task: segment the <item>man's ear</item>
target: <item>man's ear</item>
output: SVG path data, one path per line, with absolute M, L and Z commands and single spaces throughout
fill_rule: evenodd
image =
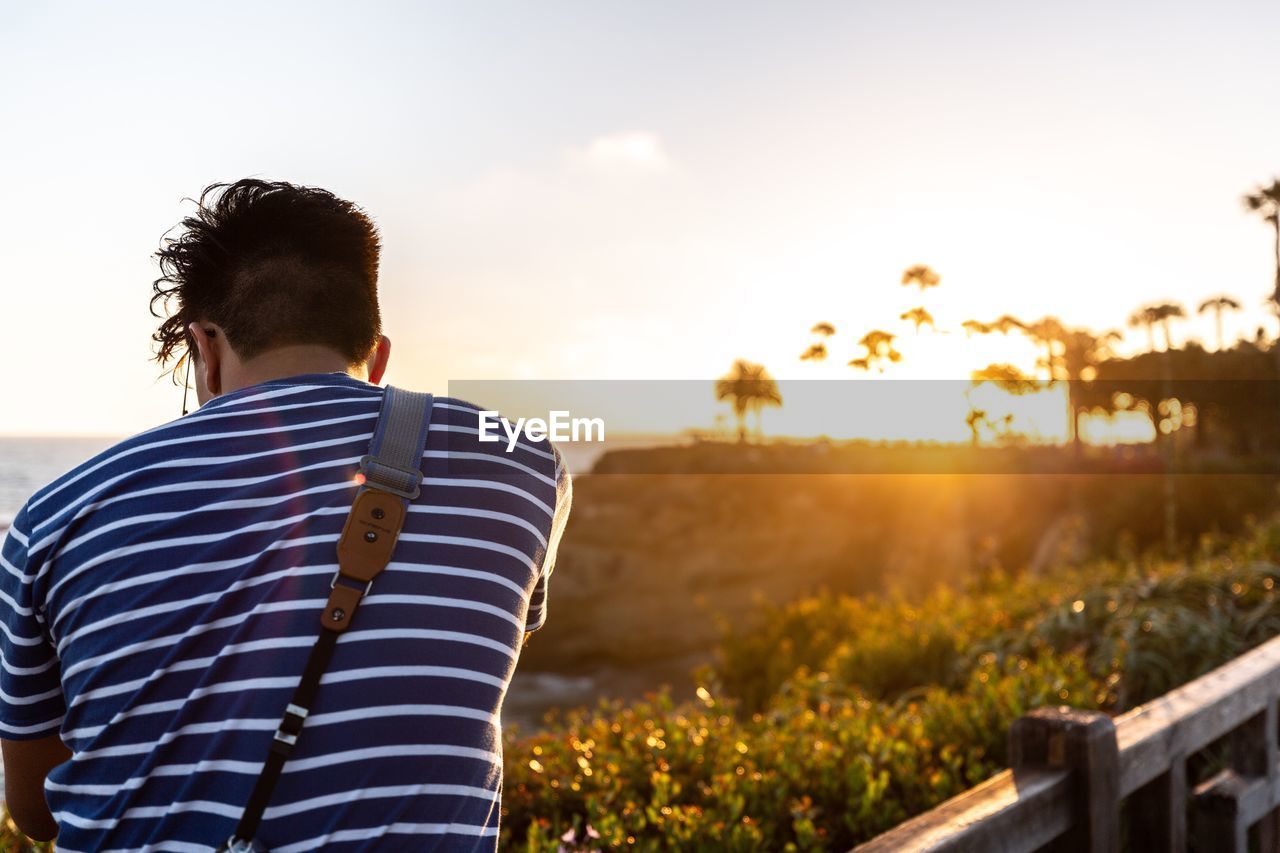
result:
M 197 395 L 201 404 L 221 393 L 221 355 L 219 349 L 212 339 L 219 333 L 213 328 L 206 330 L 200 322 L 190 322 L 186 328 L 195 343 L 198 357 L 195 367 Z
M 381 381 L 386 369 L 390 354 L 391 346 L 390 339 L 385 335 L 380 335 L 379 340 L 373 353 L 366 363 L 370 383 L 377 384 Z

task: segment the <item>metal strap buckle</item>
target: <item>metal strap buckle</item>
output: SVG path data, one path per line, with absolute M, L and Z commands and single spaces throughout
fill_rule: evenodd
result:
M 338 579 L 341 574 L 341 569 L 339 568 L 331 579 L 330 586 L 330 590 L 334 589 L 337 584 Z M 373 583 L 373 579 L 367 582 L 364 592 L 362 593 L 362 597 L 366 596 L 370 593 Z

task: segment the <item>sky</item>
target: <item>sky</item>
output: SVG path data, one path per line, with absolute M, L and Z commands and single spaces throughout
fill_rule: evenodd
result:
M 223 3 L 201 9 L 173 3 L 2 3 L 0 13 L 0 434 L 132 434 L 178 416 L 182 396 L 151 358 L 153 251 L 206 184 L 252 176 L 323 186 L 365 207 L 381 227 L 384 249 L 380 287 L 385 329 L 393 343 L 387 382 L 443 394 L 458 379 L 715 379 L 739 356 L 763 363 L 781 379 L 849 377 L 860 334 L 877 327 L 902 335 L 900 377 L 961 379 L 994 359 L 1031 365 L 1035 352 L 1015 336 L 961 343 L 961 320 L 1057 315 L 1070 325 L 1126 331 L 1122 352 L 1147 345 L 1125 321 L 1143 303 L 1172 300 L 1194 309 L 1205 297 L 1228 292 L 1247 306 L 1226 320 L 1227 342 L 1277 321 L 1262 305 L 1274 279 L 1268 226 L 1242 210 L 1241 195 L 1279 173 L 1280 5 L 1273 2 L 1028 4 L 1011 2 L 775 3 Z M 836 325 L 832 359 L 821 366 L 798 361 L 819 319 Z M 943 283 L 922 296 L 899 285 L 903 268 L 929 263 Z M 918 304 L 932 311 L 943 334 L 914 334 L 897 315 Z M 1194 316 L 1173 334 L 1215 345 L 1212 321 Z

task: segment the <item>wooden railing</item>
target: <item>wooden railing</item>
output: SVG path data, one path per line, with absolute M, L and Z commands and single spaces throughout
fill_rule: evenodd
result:
M 1280 636 L 1188 684 L 1114 719 L 1104 714 L 1066 708 L 1040 709 L 1015 721 L 1008 738 L 1011 769 L 856 848 L 861 853 L 896 851 L 997 851 L 1013 853 L 1043 849 L 1110 853 L 1121 848 L 1121 809 L 1125 808 L 1127 849 L 1177 852 L 1192 849 L 1247 853 L 1251 831 L 1264 852 L 1277 851 L 1277 809 L 1280 805 L 1277 702 L 1280 697 Z M 1224 769 L 1197 785 L 1188 784 L 1188 758 L 1221 742 Z

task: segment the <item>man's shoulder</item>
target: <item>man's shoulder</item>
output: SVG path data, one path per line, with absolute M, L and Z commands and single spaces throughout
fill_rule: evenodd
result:
M 32 527 L 38 526 L 43 519 L 57 515 L 63 505 L 100 483 L 122 473 L 130 467 L 139 464 L 140 457 L 161 447 L 175 436 L 174 428 L 181 420 L 174 420 L 118 440 L 57 476 L 31 494 L 23 508 L 24 520 Z
M 435 401 L 436 412 L 432 423 L 438 423 L 444 435 L 446 460 L 462 463 L 480 458 L 499 463 L 516 470 L 524 469 L 551 485 L 565 475 L 563 458 L 554 444 L 545 437 L 515 428 L 516 423 L 505 419 L 500 412 L 463 399 L 438 396 Z

